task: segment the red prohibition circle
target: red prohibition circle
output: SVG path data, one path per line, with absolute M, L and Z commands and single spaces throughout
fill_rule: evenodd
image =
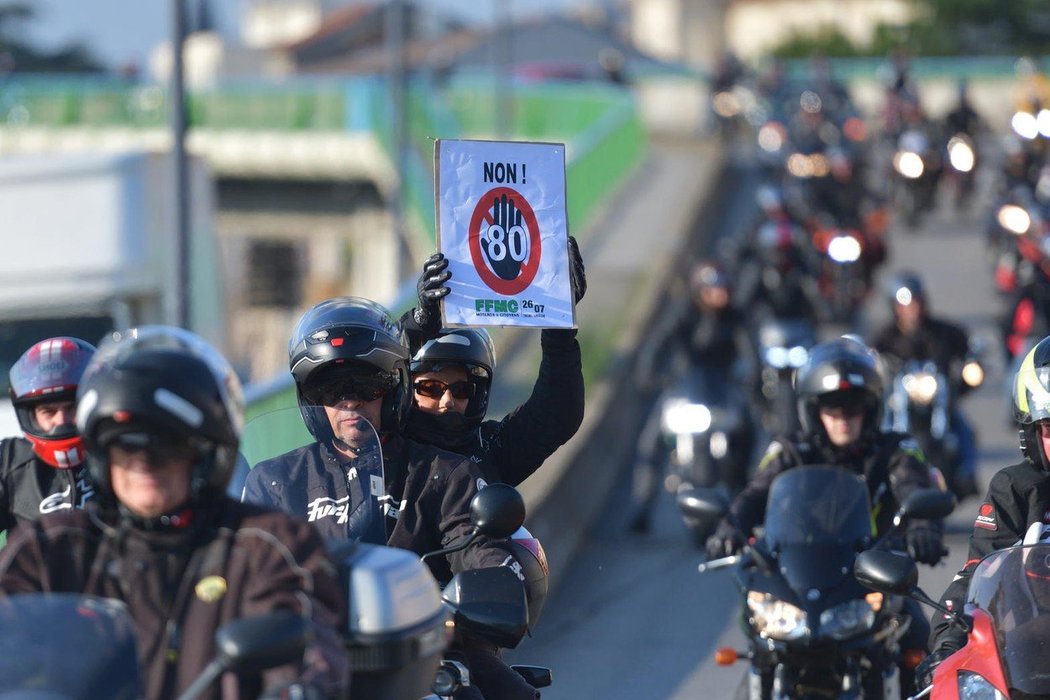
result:
M 506 187 L 496 187 L 486 193 L 480 198 L 471 218 L 468 230 L 468 239 L 471 256 L 474 267 L 482 281 L 491 289 L 497 293 L 506 296 L 511 296 L 521 293 L 531 284 L 537 274 L 541 255 L 541 243 L 539 227 L 533 209 L 526 199 L 514 189 Z M 480 237 L 482 226 L 490 224 L 492 219 L 491 206 L 492 201 L 504 195 L 508 197 L 521 212 L 529 233 L 530 244 L 529 255 L 516 278 L 512 280 L 501 279 L 489 269 L 481 245 Z

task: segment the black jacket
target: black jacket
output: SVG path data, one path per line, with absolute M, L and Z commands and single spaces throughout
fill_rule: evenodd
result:
M 5 594 L 40 592 L 77 592 L 117 599 L 127 604 L 138 638 L 147 698 L 172 698 L 180 694 L 218 653 L 214 639 L 216 627 L 235 619 L 287 609 L 309 618 L 314 640 L 304 657 L 306 666 L 290 665 L 260 674 L 227 675 L 201 697 L 231 700 L 257 697 L 264 688 L 273 688 L 295 681 L 305 682 L 332 697 L 347 685 L 348 663 L 339 628 L 344 621 L 346 605 L 336 572 L 317 533 L 304 523 L 280 513 L 224 498 L 217 506 L 193 510 L 186 527 L 145 530 L 113 515 L 105 516 L 92 507 L 53 514 L 16 529 L 0 555 L 0 589 Z
M 19 524 L 33 521 L 46 514 L 73 508 L 82 508 L 95 494 L 85 465 L 71 469 L 56 469 L 37 457 L 28 441 L 23 438 L 9 438 L 0 441 L 0 530 L 9 530 Z
M 994 551 L 1018 544 L 1022 541 L 1029 526 L 1037 522 L 1050 525 L 1050 475 L 1026 461 L 1001 469 L 991 480 L 986 497 L 979 506 L 969 544 L 969 552 L 965 563 L 942 596 L 941 603 L 953 610 L 962 612 L 971 577 L 979 561 Z M 930 644 L 932 650 L 943 648 L 955 650 L 965 645 L 967 636 L 958 626 L 950 624 L 948 618 L 936 612 L 933 617 Z
M 392 436 L 383 443 L 386 492 L 399 507 L 391 510 L 387 525 L 387 544 L 423 554 L 441 549 L 468 537 L 472 529 L 469 514 L 469 501 L 486 482 L 476 465 L 462 456 Z M 248 475 L 243 500 L 272 507 L 312 522 L 326 540 L 332 543 L 347 539 L 347 524 L 340 506 L 354 500 L 349 488 L 349 467 L 328 447 L 316 442 L 256 465 Z M 436 579 L 444 584 L 458 571 L 506 564 L 512 555 L 506 543 L 481 537 L 466 549 L 441 559 L 429 558 L 428 563 Z
M 768 493 L 774 478 L 786 469 L 807 464 L 827 464 L 845 468 L 865 477 L 871 497 L 872 515 L 875 521 L 877 535 L 883 535 L 892 525 L 892 519 L 901 502 L 914 488 L 931 487 L 929 466 L 913 439 L 902 433 L 878 433 L 859 449 L 848 451 L 821 446 L 813 437 L 802 432 L 789 439 L 777 439 L 772 442 L 760 464 L 757 473 L 733 502 L 728 518 L 730 523 L 745 534 L 764 521 Z M 923 520 L 912 520 L 908 528 L 927 527 L 942 528 L 942 523 Z
M 538 376 L 528 399 L 500 420 L 486 420 L 474 431 L 460 435 L 442 435 L 439 442 L 426 437 L 432 428 L 426 416 L 414 408 L 406 433 L 412 439 L 422 443 L 438 444 L 445 449 L 467 456 L 478 466 L 487 480 L 517 486 L 532 474 L 562 445 L 575 435 L 583 421 L 585 397 L 581 352 L 575 330 L 545 329 L 541 332 L 541 359 Z M 413 355 L 432 334 L 415 323 L 410 311 L 399 321 L 407 336 Z

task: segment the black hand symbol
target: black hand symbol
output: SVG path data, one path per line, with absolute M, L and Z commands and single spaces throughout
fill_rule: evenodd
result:
M 521 247 L 520 235 L 516 233 L 513 241 L 510 233 L 512 226 L 521 230 L 522 214 L 513 200 L 503 193 L 500 197 L 493 199 L 493 225 L 488 229 L 487 256 L 495 275 L 505 280 L 515 280 L 520 273 L 521 261 L 514 259 L 511 255 L 512 249 L 516 251 Z

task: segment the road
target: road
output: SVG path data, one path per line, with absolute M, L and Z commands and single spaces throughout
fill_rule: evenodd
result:
M 649 535 L 634 535 L 627 530 L 630 456 L 622 455 L 610 467 L 621 467 L 622 476 L 596 527 L 592 530 L 558 588 L 549 598 L 533 635 L 507 656 L 511 662 L 547 665 L 554 670 L 554 685 L 543 692 L 545 700 L 726 698 L 731 697 L 745 669 L 742 663 L 727 668 L 714 665 L 712 655 L 717 646 L 746 647 L 738 625 L 739 604 L 728 571 L 699 575 L 695 568 L 704 556 L 692 546 L 669 496 L 664 495 Z M 988 371 L 985 385 L 965 399 L 964 407 L 979 435 L 979 480 L 983 487 L 996 470 L 1019 459 L 1015 429 L 1010 428 L 1005 382 L 992 322 L 998 303 L 992 290 L 990 266 L 984 255 L 980 222 L 987 211 L 987 180 L 970 214 L 960 215 L 942 208 L 930 216 L 916 234 L 893 230 L 890 239 L 890 257 L 882 275 L 904 268 L 917 269 L 925 279 L 933 312 L 962 323 L 989 342 Z M 936 568 L 921 567 L 920 585 L 937 598 L 964 560 L 977 502 L 970 498 L 949 518 L 949 559 Z M 721 230 L 732 230 L 752 206 L 756 175 L 745 163 L 738 163 L 740 185 L 723 211 Z M 884 294 L 875 294 L 868 302 L 867 316 L 874 327 L 890 313 Z

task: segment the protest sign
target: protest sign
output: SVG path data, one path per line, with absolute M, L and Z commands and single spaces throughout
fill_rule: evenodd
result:
M 564 144 L 458 140 L 439 140 L 435 148 L 438 248 L 449 259 L 450 291 L 442 303 L 443 326 L 521 326 L 545 328 L 575 328 L 575 311 L 570 284 L 567 245 L 568 230 L 566 209 L 565 154 Z

